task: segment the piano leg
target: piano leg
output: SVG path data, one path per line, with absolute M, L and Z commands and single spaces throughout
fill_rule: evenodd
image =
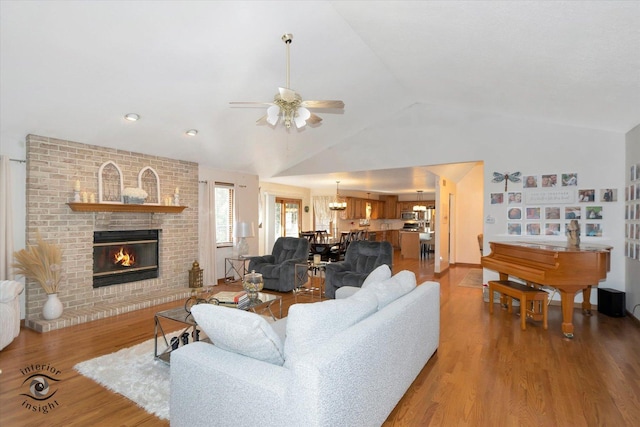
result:
M 592 315 L 590 299 L 591 291 L 592 286 L 589 286 L 583 290 L 583 300 L 582 304 L 583 314 L 587 316 L 591 316 Z
M 563 320 L 561 327 L 562 327 L 562 331 L 565 337 L 569 338 L 573 338 L 574 327 L 572 322 L 572 318 L 573 314 L 575 293 L 569 293 L 564 290 L 558 289 L 561 296 L 561 304 Z

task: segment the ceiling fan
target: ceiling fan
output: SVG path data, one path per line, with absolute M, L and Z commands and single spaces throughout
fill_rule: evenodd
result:
M 290 45 L 293 38 L 293 34 L 283 34 L 282 39 L 286 46 L 286 87 L 279 87 L 279 92 L 274 97 L 273 102 L 230 102 L 230 104 L 249 104 L 268 105 L 267 114 L 258 119 L 256 123 L 261 124 L 267 123 L 274 127 L 282 117 L 285 128 L 290 129 L 293 123 L 298 130 L 308 124 L 319 124 L 323 119 L 312 112 L 308 109 L 344 109 L 344 102 L 337 100 L 303 100 L 299 94 L 290 88 L 290 66 L 289 55 Z

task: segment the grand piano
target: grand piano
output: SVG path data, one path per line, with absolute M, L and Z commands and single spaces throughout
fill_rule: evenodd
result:
M 561 303 L 563 319 L 562 326 L 562 332 L 567 337 L 572 338 L 574 329 L 572 321 L 575 295 L 578 291 L 583 290 L 583 301 L 582 306 L 584 314 L 591 315 L 590 295 L 592 286 L 597 286 L 599 282 L 605 279 L 610 267 L 610 258 L 611 246 L 591 244 L 582 244 L 578 247 L 568 245 L 561 242 L 490 242 L 491 253 L 481 258 L 481 264 L 485 268 L 499 272 L 500 280 L 508 280 L 509 276 L 513 276 L 523 280 L 530 284 L 537 284 L 550 286 L 557 289 L 561 296 Z

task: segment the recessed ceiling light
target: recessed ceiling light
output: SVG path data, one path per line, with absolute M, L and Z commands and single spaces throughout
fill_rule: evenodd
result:
M 129 121 L 136 121 L 140 119 L 140 116 L 137 114 L 133 113 L 129 113 L 125 115 L 124 118 Z
M 186 135 L 191 136 L 196 136 L 198 133 L 199 132 L 195 129 L 191 129 L 187 131 L 186 130 Z

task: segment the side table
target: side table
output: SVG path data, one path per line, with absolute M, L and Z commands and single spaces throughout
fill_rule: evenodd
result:
M 233 282 L 242 281 L 247 273 L 247 264 L 249 260 L 249 257 L 232 257 L 228 258 L 225 258 L 225 282 Z
M 320 300 L 325 292 L 323 290 L 325 278 L 326 263 L 324 262 L 316 264 L 310 261 L 306 263 L 295 264 L 294 269 L 294 292 L 297 302 L 297 296 L 302 293 L 307 293 L 313 298 L 316 291 Z M 314 287 L 314 280 L 318 284 Z

